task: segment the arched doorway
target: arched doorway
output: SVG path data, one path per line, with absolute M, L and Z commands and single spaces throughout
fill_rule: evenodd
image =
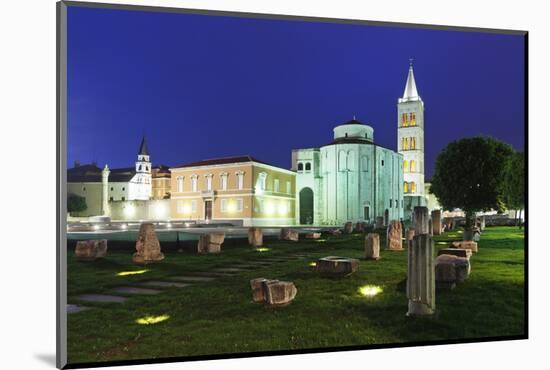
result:
M 311 188 L 307 187 L 302 189 L 299 193 L 299 216 L 300 224 L 313 224 L 314 207 L 313 198 L 313 192 Z

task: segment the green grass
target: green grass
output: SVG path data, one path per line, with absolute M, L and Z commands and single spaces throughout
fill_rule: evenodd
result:
M 71 249 L 68 262 L 68 294 L 70 303 L 78 303 L 73 297 L 78 294 L 108 292 L 111 287 L 184 274 L 191 271 L 205 271 L 213 267 L 227 267 L 235 263 L 294 253 L 308 254 L 309 259 L 275 263 L 271 266 L 180 289 L 174 288 L 155 296 L 133 296 L 124 304 L 84 303 L 94 309 L 68 316 L 68 363 L 107 361 L 279 350 L 478 338 L 524 334 L 524 231 L 509 227 L 486 228 L 479 245 L 481 251 L 472 257 L 472 272 L 469 279 L 452 291 L 438 292 L 436 298 L 437 314 L 430 318 L 406 318 L 407 300 L 405 290 L 407 263 L 406 252 L 381 252 L 382 259 L 378 261 L 361 260 L 359 270 L 350 277 L 335 279 L 320 278 L 307 264 L 319 257 L 333 255 L 363 258 L 363 247 L 360 235 L 329 237 L 326 242 L 302 241 L 298 244 L 273 240 L 265 243 L 271 249 L 267 252 L 255 252 L 243 242 L 231 240 L 220 255 L 197 255 L 190 253 L 166 252 L 166 258 L 162 263 L 145 267 L 150 270 L 142 275 L 116 276 L 118 272 L 144 269 L 131 263 L 131 250 L 110 250 L 105 260 L 88 263 L 75 262 Z M 299 290 L 296 298 L 288 307 L 274 308 L 252 303 L 249 280 L 258 277 L 272 278 L 293 281 Z M 153 325 L 138 325 L 136 319 L 150 315 L 170 315 L 169 320 Z M 361 296 L 357 289 L 368 284 L 380 286 L 384 291 L 371 298 Z M 460 238 L 461 234 L 449 233 L 435 238 L 436 243 Z M 436 244 L 437 249 L 446 245 Z

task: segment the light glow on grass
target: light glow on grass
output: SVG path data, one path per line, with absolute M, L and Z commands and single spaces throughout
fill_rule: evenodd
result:
M 148 316 L 141 318 L 137 319 L 136 322 L 137 324 L 146 325 L 156 324 L 165 321 L 169 319 L 171 317 L 168 315 L 162 315 L 158 316 Z
M 142 274 L 149 271 L 148 269 L 142 269 L 144 270 L 126 271 L 117 273 L 116 276 L 124 276 L 135 275 Z
M 442 245 L 446 245 L 449 243 L 445 242 L 438 242 L 435 244 Z
M 316 239 L 318 240 L 314 240 L 317 242 L 326 242 L 326 239 Z
M 316 267 L 317 263 L 316 265 L 316 262 L 311 262 L 310 261 L 309 266 L 314 267 Z
M 383 290 L 380 286 L 372 285 L 366 285 L 359 288 L 359 293 L 364 296 L 367 297 L 372 297 L 382 292 Z
M 256 251 L 259 252 L 266 252 L 270 250 L 270 248 L 256 248 Z

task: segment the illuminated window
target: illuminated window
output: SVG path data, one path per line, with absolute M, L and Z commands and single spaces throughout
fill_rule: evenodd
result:
M 403 191 L 404 193 L 408 193 L 408 184 L 409 183 L 405 182 L 403 184 Z
M 273 186 L 273 190 L 274 192 L 278 192 L 280 191 L 279 186 L 279 179 L 274 179 Z M 307 169 L 307 164 L 306 167 Z
M 411 182 L 410 185 L 410 191 L 411 193 L 415 193 L 416 191 L 416 184 L 413 182 Z
M 185 213 L 184 206 L 184 201 L 182 200 L 177 200 L 176 207 L 177 208 L 177 212 L 181 214 L 184 213 Z
M 286 183 L 286 192 L 287 194 L 291 194 L 291 183 L 292 182 L 288 181 Z
M 410 162 L 410 172 L 415 172 L 416 170 L 415 162 L 416 161 L 412 160 Z
M 404 160 L 403 163 L 403 171 L 405 172 L 409 172 L 409 164 L 407 160 Z
M 298 163 L 298 168 L 297 166 L 298 171 L 303 171 L 303 163 Z
M 311 163 L 309 162 L 308 161 L 305 165 L 305 171 L 311 171 Z
M 416 149 L 416 139 L 415 137 L 411 137 L 410 140 L 410 150 L 412 150 Z
M 416 119 L 415 112 L 411 112 L 413 113 L 410 113 L 410 126 L 416 126 Z
M 227 180 L 228 176 L 227 173 L 223 173 L 225 174 L 221 174 L 220 180 L 220 184 L 221 190 L 227 190 Z
M 402 122 L 402 126 L 405 127 L 409 126 L 408 118 L 407 113 L 402 113 L 402 117 L 401 118 Z
M 211 191 L 212 189 L 212 175 L 205 175 L 205 186 L 207 191 Z
M 259 178 L 259 185 L 261 190 L 266 190 L 267 179 L 267 175 L 264 171 L 263 173 L 260 173 Z
M 243 189 L 244 181 L 244 172 L 241 171 L 236 173 L 237 179 L 237 186 L 238 190 L 242 190 Z
M 197 178 L 195 175 L 193 178 L 192 176 L 191 182 L 192 192 L 197 192 Z
M 402 150 L 409 150 L 409 142 L 408 138 L 402 138 Z
M 177 179 L 177 191 L 179 192 L 183 192 L 183 178 L 182 176 L 178 176 Z

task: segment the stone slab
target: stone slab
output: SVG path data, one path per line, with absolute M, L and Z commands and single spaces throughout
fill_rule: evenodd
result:
M 216 277 L 229 277 L 233 275 L 229 273 L 216 272 L 208 271 L 209 272 L 204 271 L 200 271 L 198 272 L 189 272 L 189 274 L 197 276 Z
M 169 277 L 166 279 L 172 280 L 188 282 L 207 282 L 216 280 L 216 277 L 200 276 L 175 276 L 173 277 Z
M 170 281 L 148 281 L 150 282 L 146 282 L 139 284 L 144 286 L 161 287 L 168 287 L 183 288 L 191 285 L 192 284 Z
M 72 314 L 84 311 L 90 309 L 89 307 L 82 306 L 74 304 L 67 304 L 67 314 Z
M 111 295 L 99 294 L 84 294 L 76 297 L 78 299 L 82 301 L 94 302 L 111 303 L 122 303 L 126 301 L 128 299 L 125 297 Z
M 210 271 L 219 272 L 228 273 L 241 272 L 246 271 L 246 269 L 234 267 L 229 267 L 225 268 L 215 268 Z
M 161 293 L 162 291 L 154 289 L 136 287 L 126 286 L 121 286 L 113 289 L 114 292 L 124 294 L 130 294 L 155 295 Z

